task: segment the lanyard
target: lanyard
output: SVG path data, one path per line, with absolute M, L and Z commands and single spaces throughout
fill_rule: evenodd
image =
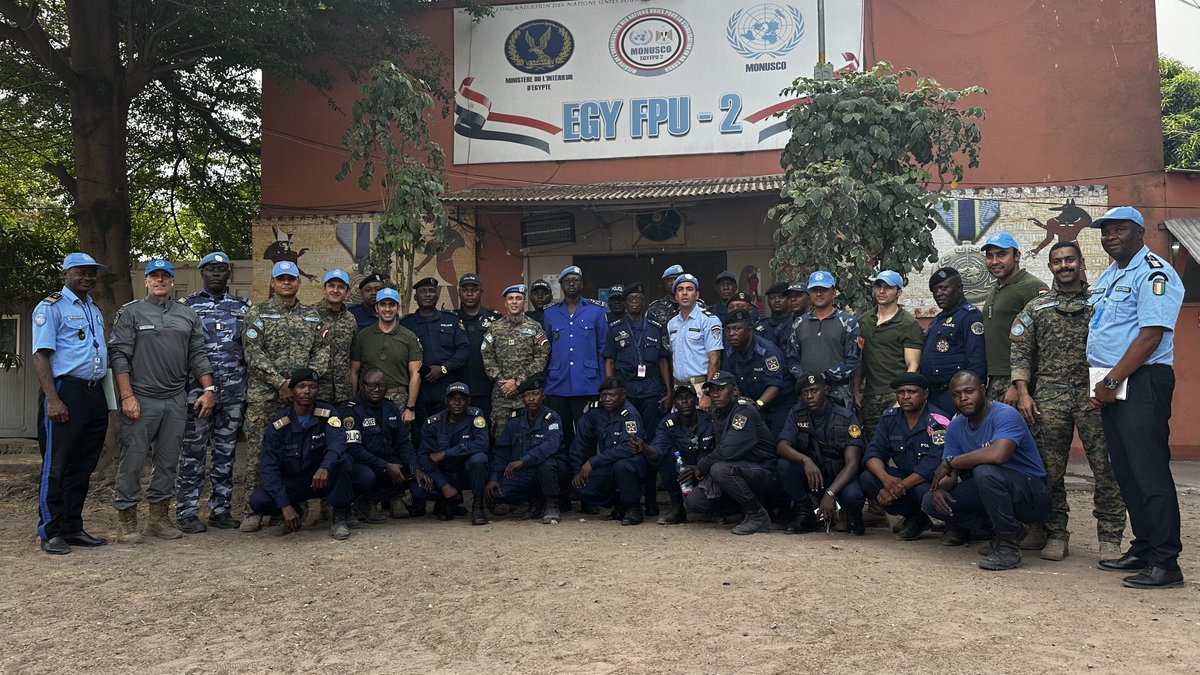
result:
M 642 355 L 642 338 L 645 335 L 646 329 L 645 319 L 642 320 L 643 324 L 643 328 L 640 336 L 634 329 L 630 320 L 626 317 L 625 323 L 633 339 L 633 343 L 637 358 L 637 362 L 639 365 L 644 363 Z

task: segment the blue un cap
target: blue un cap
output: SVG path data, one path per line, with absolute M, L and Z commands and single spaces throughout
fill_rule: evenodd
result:
M 145 276 L 148 276 L 153 273 L 159 271 L 165 272 L 172 277 L 175 277 L 173 266 L 170 262 L 164 259 L 153 259 L 147 265 L 145 271 Z
M 197 269 L 202 268 L 208 264 L 219 263 L 230 264 L 230 257 L 225 253 L 221 251 L 213 251 L 201 258 L 197 265 Z
M 277 278 L 281 276 L 288 276 L 299 277 L 299 273 L 297 265 L 290 261 L 281 261 L 274 264 L 272 268 L 272 278 Z
M 502 293 L 502 297 L 506 297 L 509 293 L 519 293 L 523 295 L 527 295 L 528 289 L 526 285 L 522 284 L 513 284 L 504 289 Z
M 582 271 L 580 267 L 572 265 L 565 268 L 560 272 L 559 277 L 560 281 L 564 279 L 570 275 L 576 275 L 582 277 Z
M 898 288 L 902 288 L 904 284 L 901 276 L 898 272 L 890 270 L 885 270 L 876 274 L 872 279 L 873 282 L 877 282 L 881 281 L 890 286 Z
M 1017 240 L 1012 234 L 1005 232 L 998 232 L 989 236 L 985 242 L 980 248 L 985 251 L 988 247 L 1010 248 L 1016 251 L 1020 251 L 1020 246 Z
M 99 269 L 106 269 L 108 266 L 98 263 L 91 255 L 81 252 L 73 252 L 65 256 L 63 263 L 63 271 L 76 267 L 89 266 L 93 266 Z
M 836 283 L 835 277 L 829 272 L 819 270 L 810 274 L 807 283 L 807 289 L 820 288 L 833 288 Z
M 336 268 L 326 273 L 323 279 L 323 284 L 326 284 L 332 280 L 339 280 L 348 286 L 350 285 L 350 280 L 348 274 L 340 269 Z
M 685 271 L 682 266 L 678 264 L 675 264 L 668 267 L 662 274 L 662 278 L 667 278 L 671 276 L 676 276 L 681 274 Z
M 385 288 L 380 290 L 376 294 L 376 304 L 377 304 L 385 300 L 389 300 L 398 304 L 399 304 L 399 295 L 397 290 L 393 288 Z
M 1142 214 L 1136 209 L 1130 206 L 1122 206 L 1112 208 L 1099 218 L 1093 221 L 1089 227 L 1094 228 L 1100 228 L 1105 221 L 1114 220 L 1128 220 L 1137 224 L 1139 228 L 1144 229 L 1144 222 Z
M 672 291 L 676 290 L 681 283 L 690 283 L 698 288 L 699 284 L 698 280 L 694 275 L 685 273 L 679 275 L 675 280 L 672 287 Z

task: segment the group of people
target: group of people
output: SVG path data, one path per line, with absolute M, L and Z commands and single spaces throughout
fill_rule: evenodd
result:
M 65 286 L 34 309 L 34 365 L 40 383 L 39 436 L 44 454 L 38 531 L 47 554 L 106 543 L 83 529 L 82 504 L 109 419 L 102 382 L 111 367 L 118 404 L 120 458 L 114 500 L 120 542 L 139 542 L 145 534 L 170 539 L 216 527 L 252 532 L 272 523 L 281 536 L 316 523 L 327 513 L 333 538 L 344 539 L 362 524 L 431 513 L 441 521 L 465 514 L 476 526 L 525 504 L 528 518 L 557 524 L 576 501 L 584 514 L 606 509 L 623 525 L 725 520 L 739 536 L 779 527 L 791 534 L 839 525 L 861 536 L 873 509 L 898 517 L 896 538 L 911 541 L 936 528 L 947 546 L 985 537 L 980 568 L 1003 571 L 1021 564 L 1022 549 L 1059 561 L 1070 553 L 1064 473 L 1076 429 L 1096 479 L 1094 502 L 1102 569 L 1133 572 L 1124 584 L 1138 589 L 1179 586 L 1180 521 L 1167 444 L 1171 397 L 1173 327 L 1183 297 L 1176 271 L 1143 245 L 1143 216 L 1132 207 L 1117 207 L 1093 223 L 1114 263 L 1089 287 L 1079 244 L 1062 242 L 1049 250 L 1050 289 L 1021 266 L 1020 244 L 1008 233 L 992 234 L 981 247 L 994 284 L 981 311 L 965 299 L 961 275 L 949 266 L 935 271 L 928 284 L 940 311 L 926 329 L 900 304 L 905 280 L 894 270 L 873 273 L 875 308 L 859 316 L 837 306 L 837 277 L 825 269 L 767 288 L 763 307 L 726 272 L 716 278 L 716 302 L 702 303 L 699 278 L 672 264 L 662 275 L 664 296 L 652 300 L 641 283 L 613 286 L 606 305 L 583 296 L 583 269 L 570 265 L 559 274 L 560 301 L 545 280 L 503 288 L 501 312 L 485 308 L 482 281 L 473 273 L 458 279 L 458 309 L 439 309 L 439 281 L 423 278 L 411 287 L 416 311 L 400 317 L 400 293 L 377 274 L 360 280 L 361 305 L 347 306 L 351 277 L 339 269 L 324 275 L 322 300 L 312 307 L 298 301 L 300 271 L 287 260 L 273 265 L 269 300 L 255 304 L 229 293 L 230 261 L 218 251 L 198 262 L 205 288 L 175 302 L 171 262 L 155 259 L 146 266 L 146 297 L 121 307 L 106 340 L 102 315 L 88 295 L 102 266 L 85 253 L 70 253 L 63 262 Z M 234 516 L 232 468 L 239 428 L 247 436 L 248 470 L 244 512 Z M 150 458 L 149 520 L 139 529 L 142 468 Z M 208 519 L 200 520 L 199 505 L 210 447 Z M 1135 538 L 1121 551 L 1127 508 Z M 660 483 L 671 506 L 659 514 Z

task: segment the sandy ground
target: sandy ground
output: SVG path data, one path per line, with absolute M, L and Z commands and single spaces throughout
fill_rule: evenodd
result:
M 1200 489 L 1182 486 L 1185 590 L 1137 591 L 1120 587 L 1120 575 L 1098 570 L 1089 491 L 1072 491 L 1072 553 L 1057 564 L 1027 554 L 1021 569 L 1002 573 L 980 571 L 974 548 L 945 549 L 933 533 L 916 543 L 896 542 L 888 530 L 872 529 L 864 539 L 834 534 L 734 536 L 718 525 L 628 527 L 576 513 L 555 527 L 508 518 L 477 528 L 461 517 L 450 523 L 410 519 L 360 529 L 347 542 L 332 541 L 325 526 L 287 537 L 220 531 L 133 546 L 114 544 L 55 558 L 37 550 L 33 500 L 25 489 L 37 458 L 0 457 L 0 670 L 13 673 L 114 672 L 205 673 L 309 672 L 542 673 L 1048 672 L 1196 673 L 1200 666 Z M 108 533 L 115 525 L 106 490 L 96 490 L 85 517 L 92 533 Z

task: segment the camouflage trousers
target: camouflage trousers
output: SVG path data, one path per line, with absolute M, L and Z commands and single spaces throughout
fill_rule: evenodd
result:
M 248 504 L 249 498 L 257 488 L 259 484 L 259 462 L 266 426 L 270 419 L 284 408 L 286 404 L 276 395 L 264 401 L 252 400 L 248 402 L 244 418 L 244 428 L 247 442 L 246 449 L 247 458 L 245 488 L 243 500 L 239 502 L 244 508 L 247 515 L 251 515 Z
M 1003 377 L 993 377 L 989 379 L 986 394 L 987 398 L 993 401 L 1000 402 L 1004 402 L 1004 397 L 1006 393 L 1011 385 L 1011 377 L 1007 376 Z M 949 416 L 953 417 L 954 411 L 942 411 Z
M 1097 533 L 1099 541 L 1120 543 L 1126 526 L 1126 508 L 1110 464 L 1099 410 L 1084 409 L 1082 402 L 1070 402 L 1053 399 L 1038 395 L 1038 406 L 1041 414 L 1035 421 L 1032 432 L 1052 485 L 1052 512 L 1044 526 L 1050 538 L 1066 539 L 1069 533 L 1067 528 L 1069 509 L 1065 487 L 1065 474 L 1074 433 L 1077 429 L 1096 483 L 1093 496 L 1093 514 L 1097 521 Z M 1063 398 L 1081 398 L 1081 394 L 1072 391 L 1064 393 Z
M 177 514 L 178 519 L 197 518 L 199 514 L 199 501 L 205 478 L 206 457 L 210 441 L 212 446 L 212 456 L 209 477 L 211 488 L 208 504 L 210 514 L 230 513 L 231 509 L 233 478 L 233 470 L 238 432 L 243 419 L 243 405 L 239 403 L 216 405 L 207 418 L 197 418 L 194 408 L 189 406 L 175 486 Z
M 393 403 L 403 412 L 408 404 L 408 388 L 394 389 L 389 388 L 388 392 L 385 396 L 385 398 Z
M 491 428 L 493 439 L 498 439 L 514 410 L 523 409 L 521 397 L 509 398 L 503 395 L 498 386 L 493 388 L 492 397 Z
M 875 431 L 883 413 L 890 408 L 896 406 L 896 395 L 892 392 L 878 394 L 863 394 L 861 416 L 860 420 L 863 428 L 863 438 L 864 444 L 869 445 L 874 436 Z

